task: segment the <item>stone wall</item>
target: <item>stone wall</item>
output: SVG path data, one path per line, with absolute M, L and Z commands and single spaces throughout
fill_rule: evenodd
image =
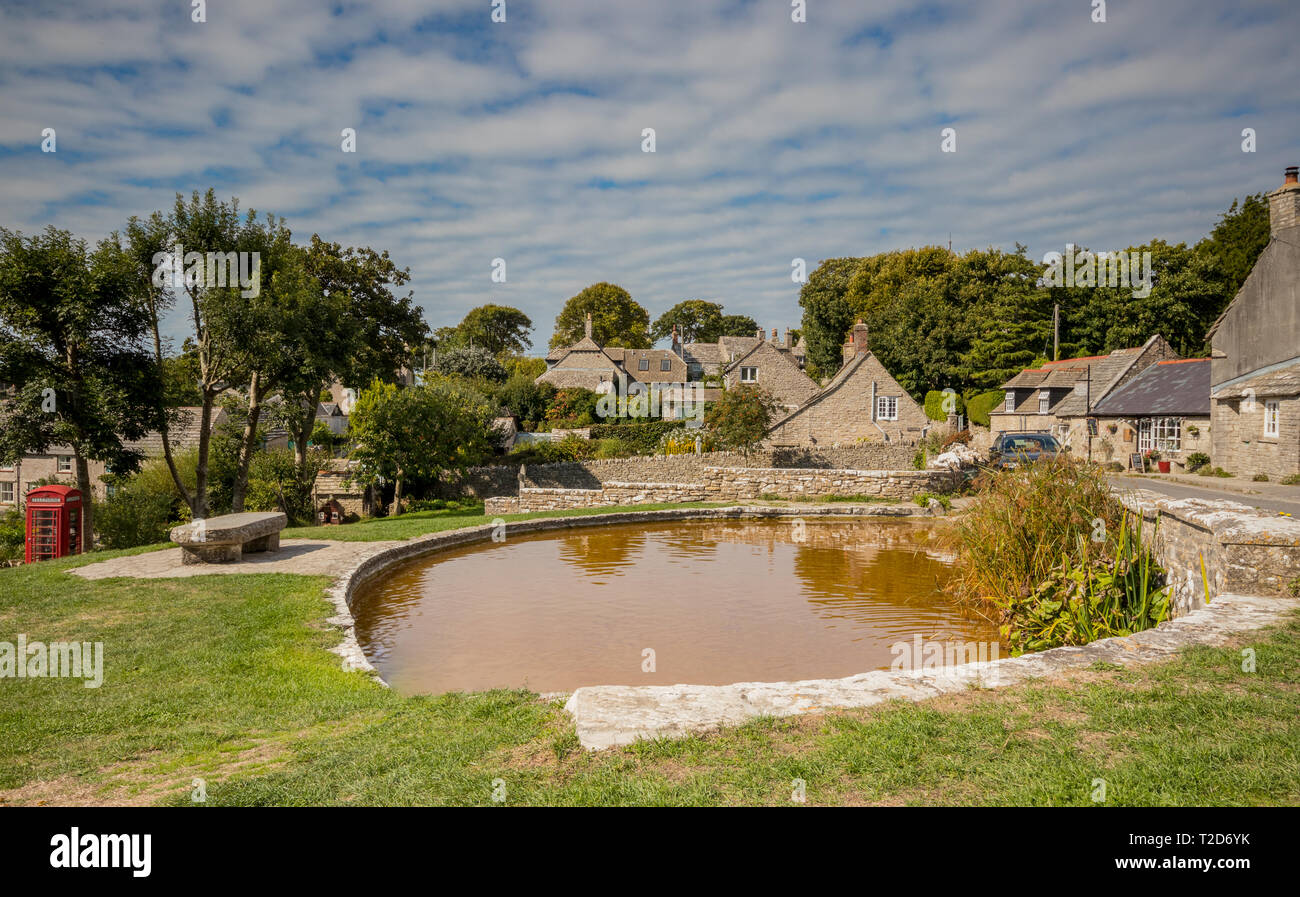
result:
M 1207 591 L 1210 601 L 1220 594 L 1290 597 L 1290 584 L 1300 578 L 1300 521 L 1226 500 L 1174 499 L 1144 489 L 1124 493 L 1119 497 L 1132 510 L 1142 513 L 1144 520 L 1144 538 L 1153 539 L 1158 559 L 1168 572 L 1174 588 L 1173 617 L 1206 605 Z
M 860 444 L 835 447 L 772 449 L 752 452 L 748 457 L 736 452 L 720 452 L 696 455 L 652 456 L 528 465 L 525 470 L 525 485 L 543 488 L 566 488 L 595 489 L 608 482 L 690 483 L 699 481 L 705 469 L 711 467 L 734 467 L 814 469 L 836 468 L 873 470 L 910 468 L 915 450 L 903 445 Z M 519 482 L 519 464 L 471 468 L 460 482 L 445 486 L 439 497 L 451 498 L 466 494 L 480 497 L 517 495 Z
M 950 492 L 957 486 L 962 474 L 942 470 L 913 471 L 768 468 L 705 468 L 696 482 L 649 482 L 607 481 L 588 488 L 522 486 L 517 496 L 490 497 L 485 500 L 485 513 L 493 515 L 534 511 L 676 502 L 753 500 L 762 498 L 795 500 L 812 499 L 829 495 L 861 495 L 884 499 L 904 500 L 923 492 Z
M 1213 426 L 1212 447 L 1209 452 L 1213 464 L 1237 475 L 1247 477 L 1262 473 L 1275 480 L 1300 472 L 1300 397 L 1256 397 L 1253 404 L 1239 398 L 1212 400 Z M 1279 436 L 1269 438 L 1264 435 L 1265 401 L 1279 401 Z

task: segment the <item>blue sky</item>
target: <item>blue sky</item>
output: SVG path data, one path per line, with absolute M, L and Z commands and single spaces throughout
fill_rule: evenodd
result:
M 655 316 L 683 298 L 708 298 L 771 327 L 799 326 L 791 262 L 948 242 L 959 250 L 1026 243 L 1035 259 L 1069 241 L 1104 249 L 1159 238 L 1195 241 L 1235 197 L 1279 186 L 1285 165 L 1300 163 L 1300 70 L 1294 2 L 1107 2 L 1105 23 L 1092 23 L 1092 0 L 926 2 L 808 0 L 805 23 L 793 23 L 789 0 L 590 0 L 506 1 L 507 22 L 491 23 L 492 2 L 211 0 L 205 24 L 191 22 L 191 0 L 10 3 L 0 10 L 0 225 L 31 232 L 52 223 L 95 241 L 130 216 L 170 207 L 175 192 L 213 187 L 248 207 L 285 216 L 297 235 L 386 249 L 413 273 L 411 286 L 432 327 L 455 323 L 469 308 L 489 301 L 517 306 L 533 317 L 535 350 L 543 350 L 562 302 L 588 284 L 607 279 L 623 286 Z M 56 128 L 58 153 L 40 152 L 42 128 Z M 944 126 L 957 129 L 957 152 L 939 151 Z M 340 131 L 356 128 L 358 152 L 342 153 Z M 495 257 L 507 260 L 507 283 L 490 281 Z M 1242 153 L 1241 130 L 1256 130 L 1257 152 Z M 642 153 L 642 129 L 656 130 L 656 153 Z

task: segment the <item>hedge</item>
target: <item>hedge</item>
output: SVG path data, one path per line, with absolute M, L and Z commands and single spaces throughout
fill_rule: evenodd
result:
M 592 425 L 589 430 L 591 440 L 604 439 L 618 439 L 627 444 L 630 449 L 638 454 L 651 454 L 655 453 L 664 434 L 685 426 L 685 420 L 670 420 L 668 421 L 651 421 L 631 423 L 603 424 Z
M 1005 392 L 1001 390 L 993 390 L 970 398 L 967 402 L 967 411 L 969 420 L 982 426 L 990 427 L 990 412 L 1005 400 Z
M 965 409 L 965 404 L 960 394 L 953 392 L 949 393 L 939 390 L 932 390 L 926 393 L 924 404 L 924 410 L 929 420 L 942 421 L 947 419 L 948 414 L 943 407 L 948 395 L 952 395 L 956 405 L 954 409 L 954 413 L 962 413 Z

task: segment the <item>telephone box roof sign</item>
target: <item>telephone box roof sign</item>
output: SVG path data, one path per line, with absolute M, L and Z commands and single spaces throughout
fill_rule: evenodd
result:
M 49 503 L 63 502 L 68 503 L 78 503 L 82 500 L 80 491 L 74 487 L 62 485 L 45 485 L 34 488 L 27 493 L 27 501 L 39 501 Z

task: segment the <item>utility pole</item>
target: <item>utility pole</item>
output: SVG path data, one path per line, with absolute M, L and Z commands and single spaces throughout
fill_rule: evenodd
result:
M 1053 360 L 1058 362 L 1059 358 L 1059 303 L 1054 303 L 1053 320 Z

